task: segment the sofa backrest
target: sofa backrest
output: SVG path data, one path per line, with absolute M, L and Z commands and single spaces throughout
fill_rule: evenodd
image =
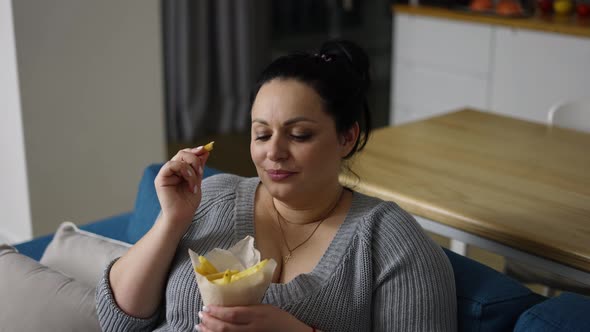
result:
M 471 259 L 456 254 L 445 249 L 454 271 L 457 293 L 459 331 L 477 331 L 481 332 L 512 331 L 519 316 L 529 308 L 545 299 L 541 296 L 534 293 L 516 281 L 490 268 Z M 163 164 L 153 164 L 146 168 L 141 179 L 135 204 L 135 208 L 128 227 L 128 242 L 135 244 L 152 226 L 161 210 L 154 186 L 154 180 Z M 212 168 L 204 167 L 204 178 L 221 172 Z

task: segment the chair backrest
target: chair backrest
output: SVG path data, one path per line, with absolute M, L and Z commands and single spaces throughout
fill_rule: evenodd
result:
M 563 127 L 583 131 L 590 132 L 590 100 L 579 100 L 577 101 L 571 101 L 559 103 L 551 108 L 548 113 L 548 125 Z

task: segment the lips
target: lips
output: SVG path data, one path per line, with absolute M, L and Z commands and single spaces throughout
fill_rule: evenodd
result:
M 297 173 L 295 172 L 288 171 L 284 170 L 280 170 L 272 169 L 266 171 L 269 176 L 272 180 L 277 181 L 283 180 L 288 178 Z

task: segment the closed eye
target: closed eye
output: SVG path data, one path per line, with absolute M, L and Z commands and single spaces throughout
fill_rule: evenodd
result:
M 265 141 L 269 139 L 270 137 L 270 135 L 259 135 L 255 137 L 255 140 L 258 141 Z
M 303 141 L 305 141 L 311 138 L 312 135 L 310 134 L 306 134 L 302 135 L 291 135 L 291 136 L 294 140 L 302 142 Z

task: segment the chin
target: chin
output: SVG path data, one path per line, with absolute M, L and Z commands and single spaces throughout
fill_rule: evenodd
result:
M 281 199 L 285 199 L 289 197 L 298 193 L 297 188 L 298 187 L 295 181 L 291 181 L 294 179 L 289 179 L 278 181 L 273 180 L 268 176 L 265 173 L 264 176 L 260 177 L 262 183 L 267 190 L 273 197 Z

